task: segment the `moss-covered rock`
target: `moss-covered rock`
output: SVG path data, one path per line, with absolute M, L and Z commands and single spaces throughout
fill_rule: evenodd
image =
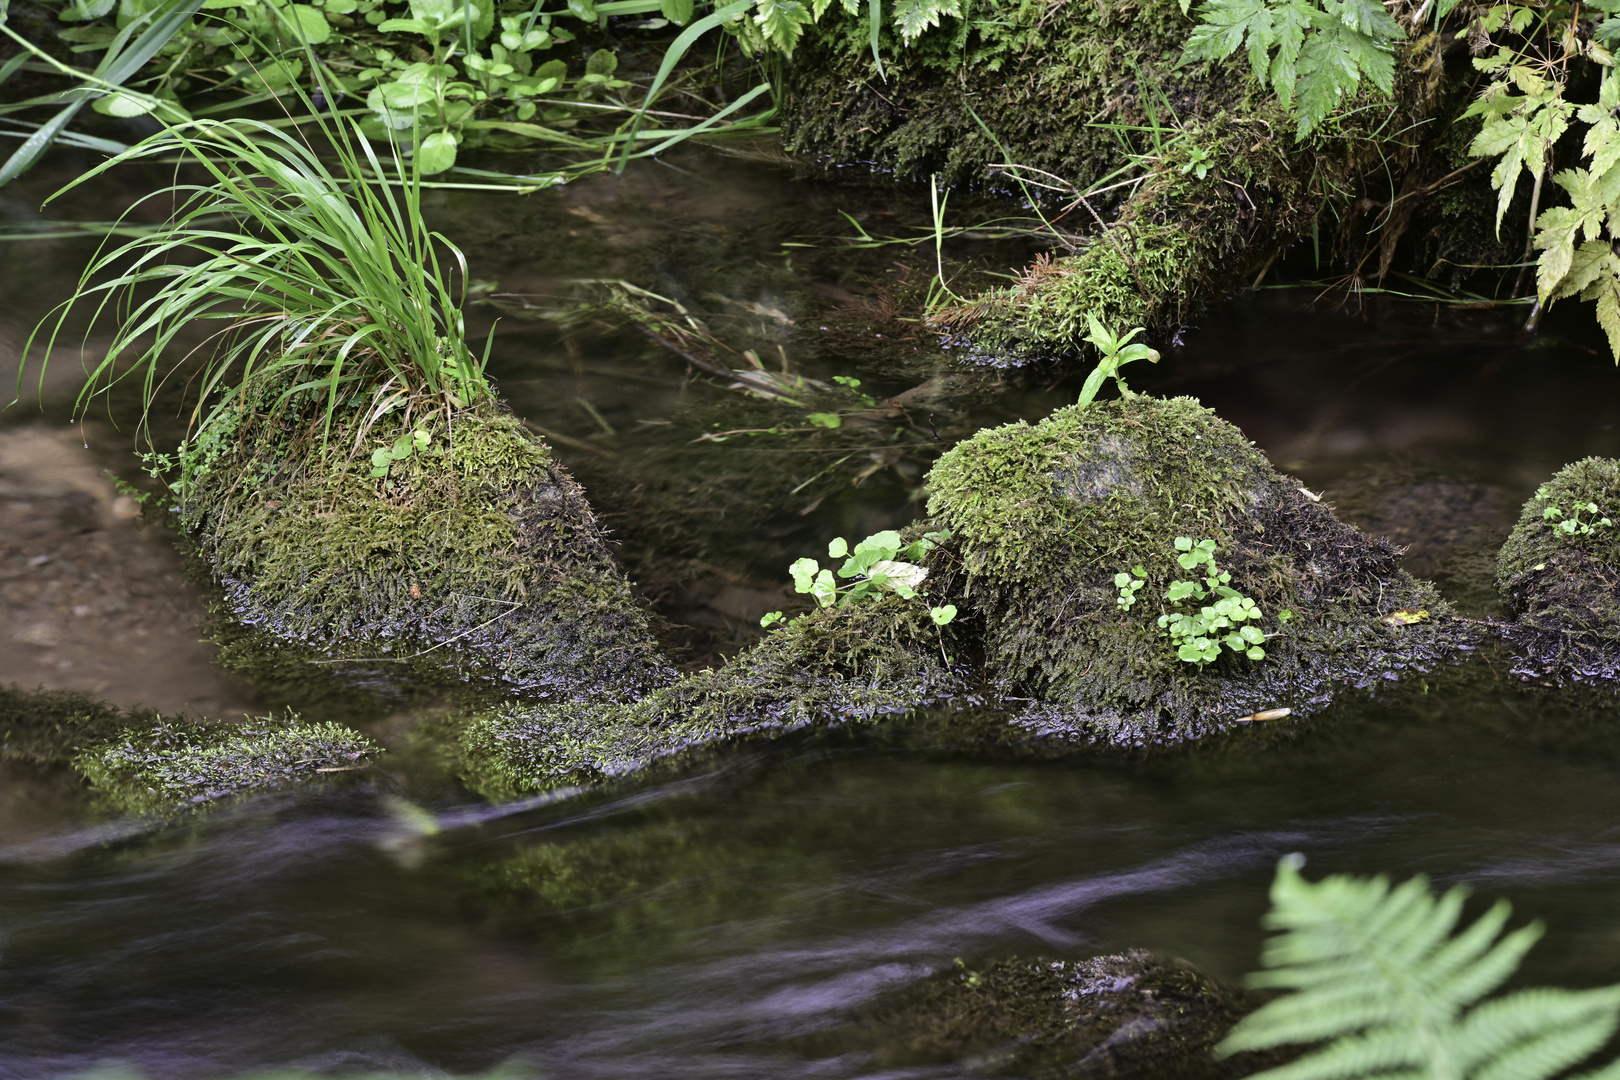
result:
M 1504 632 L 1518 652 L 1523 673 L 1559 677 L 1620 677 L 1620 523 L 1620 507 L 1620 460 L 1591 457 L 1566 466 L 1528 500 L 1498 559 L 1497 580 L 1508 613 L 1519 621 Z
M 868 721 L 895 715 L 960 694 L 966 685 L 958 669 L 944 658 L 959 646 L 932 624 L 926 606 L 891 595 L 873 603 L 819 610 L 770 635 L 717 670 L 703 670 L 657 690 L 632 706 L 601 701 L 530 706 L 514 703 L 474 715 L 458 734 L 465 759 L 464 776 L 475 788 L 492 797 L 601 780 L 644 769 L 653 763 L 744 737 L 775 736 L 810 726 Z
M 1193 400 L 1134 396 L 983 431 L 946 454 L 930 473 L 930 519 L 911 531 L 949 529 L 952 538 L 927 554 L 927 603 L 890 595 L 875 602 L 818 609 L 718 669 L 688 676 L 631 706 L 602 703 L 504 707 L 475 716 L 460 733 L 469 781 L 494 796 L 616 777 L 726 740 L 893 716 L 941 701 L 1000 702 L 1020 738 L 1058 743 L 1144 746 L 1205 737 L 1269 709 L 1315 712 L 1346 686 L 1367 688 L 1428 667 L 1478 636 L 1455 618 L 1433 588 L 1399 570 L 1397 548 L 1343 524 L 1295 483 L 1279 475 L 1243 435 Z M 1217 602 L 1167 599 L 1172 582 L 1204 578 L 1179 562 L 1178 540 L 1211 542 L 1222 588 L 1253 602 L 1255 617 L 1207 635 L 1219 639 L 1253 627 L 1241 653 L 1217 643 L 1208 662 L 1183 660 L 1161 621 Z M 950 603 L 959 611 L 947 628 L 933 626 L 927 608 Z M 1142 583 L 1130 608 L 1121 607 L 1120 574 Z
M 0 689 L 0 761 L 50 769 L 69 768 L 83 779 L 101 807 L 120 813 L 152 814 L 172 812 L 229 797 L 303 784 L 329 775 L 364 770 L 382 749 L 362 734 L 336 723 L 304 724 L 291 715 L 281 718 L 262 717 L 239 723 L 161 715 L 150 709 L 123 710 L 86 694 L 66 691 L 24 692 L 12 686 Z
M 188 479 L 179 498 L 179 518 L 234 618 L 280 649 L 274 664 L 284 666 L 288 647 L 364 680 L 412 676 L 448 682 L 474 679 L 531 697 L 634 697 L 671 678 L 641 608 L 579 486 L 552 458 L 547 446 L 497 403 L 413 417 L 407 408 L 378 418 L 357 400 L 326 422 L 321 402 L 295 399 L 242 421 L 216 421 L 187 452 Z
M 962 569 L 949 588 L 982 641 L 987 675 L 1005 697 L 1030 699 L 1022 722 L 1045 737 L 1136 745 L 1196 738 L 1228 729 L 1240 718 L 1277 707 L 1304 714 L 1322 708 L 1343 685 L 1365 687 L 1432 664 L 1476 635 L 1456 621 L 1433 588 L 1401 571 L 1395 546 L 1349 527 L 1269 463 L 1237 430 L 1191 399 L 1130 398 L 1063 410 L 1035 425 L 1017 423 L 984 431 L 946 454 L 930 474 L 932 523 L 956 533 L 950 546 Z M 1225 586 L 1254 601 L 1262 616 L 1247 623 L 1265 633 L 1263 660 L 1226 648 L 1207 666 L 1180 660 L 1158 619 L 1215 603 L 1165 598 L 1171 583 L 1204 577 L 1180 563 L 1177 537 L 1213 541 L 1215 562 L 1231 579 Z M 1121 608 L 1120 573 L 1144 582 L 1130 608 Z
M 336 723 L 302 724 L 291 718 L 259 718 L 235 724 L 184 719 L 157 719 L 149 725 L 131 728 L 106 744 L 81 752 L 73 762 L 106 808 L 123 813 L 167 813 L 254 792 L 284 788 L 341 773 L 365 769 L 382 749 L 362 734 Z
M 1185 1078 L 1243 1077 L 1270 1063 L 1248 1054 L 1217 1063 L 1210 1051 L 1239 1019 L 1261 1004 L 1256 995 L 1221 983 L 1184 961 L 1161 959 L 1141 950 L 1083 960 L 1009 958 L 976 967 L 963 965 L 864 1006 L 848 1026 L 816 1041 L 865 1049 L 881 1068 L 898 1069 L 957 1064 L 978 1075 L 1031 1077 Z

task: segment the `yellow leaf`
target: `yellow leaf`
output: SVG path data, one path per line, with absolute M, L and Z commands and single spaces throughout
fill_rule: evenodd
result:
M 1416 624 L 1427 620 L 1431 617 L 1429 612 L 1425 609 L 1421 609 L 1414 611 L 1402 609 L 1391 613 L 1379 620 L 1387 625 L 1396 626 Z

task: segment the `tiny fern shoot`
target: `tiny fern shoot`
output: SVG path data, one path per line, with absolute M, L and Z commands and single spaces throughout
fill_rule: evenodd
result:
M 1547 1080 L 1604 1046 L 1620 1019 L 1620 986 L 1582 991 L 1536 988 L 1480 1001 L 1508 978 L 1543 931 L 1540 922 L 1503 934 L 1511 907 L 1503 900 L 1456 934 L 1467 891 L 1459 886 L 1436 899 L 1422 875 L 1393 888 L 1387 879 L 1333 875 L 1311 884 L 1298 873 L 1304 859 L 1297 855 L 1283 858 L 1271 889 L 1272 908 L 1264 925 L 1281 932 L 1267 942 L 1261 960 L 1266 970 L 1250 978 L 1250 985 L 1291 991 L 1242 1020 L 1216 1049 L 1217 1057 L 1287 1045 L 1322 1044 L 1292 1063 L 1258 1073 L 1252 1080 Z M 1619 1063 L 1582 1080 L 1618 1080 Z

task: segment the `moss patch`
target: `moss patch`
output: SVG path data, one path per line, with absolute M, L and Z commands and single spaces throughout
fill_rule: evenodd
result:
M 158 719 L 149 725 L 125 731 L 120 737 L 80 754 L 72 762 L 107 808 L 121 813 L 154 814 L 195 807 L 224 798 L 292 786 L 336 774 L 364 769 L 381 749 L 366 736 L 337 724 L 301 724 L 290 717 L 283 719 L 262 718 L 238 724 L 213 723 L 180 719 Z
M 975 1075 L 1012 1075 L 1035 1078 L 1083 1076 L 1177 1078 L 1243 1077 L 1270 1063 L 1250 1054 L 1216 1063 L 1209 1051 L 1240 1018 L 1261 1004 L 1257 995 L 1220 983 L 1184 961 L 1160 959 L 1140 949 L 1083 960 L 1009 958 L 974 967 L 963 965 L 888 996 L 860 1010 L 849 1026 L 816 1040 L 834 1046 L 867 1048 L 879 1066 L 890 1069 L 953 1064 L 968 1066 Z
M 1013 160 L 1071 178 L 1099 178 L 1122 165 L 1118 135 L 1104 124 L 1144 125 L 1155 108 L 1161 123 L 1171 123 L 1158 96 L 1162 93 L 1185 122 L 1223 101 L 1224 74 L 1202 65 L 1178 70 L 1174 64 L 1194 23 L 1173 0 L 1153 0 L 1072 4 L 1056 9 L 1044 0 L 991 0 L 974 6 L 967 20 L 952 20 L 905 48 L 886 25 L 881 38 L 885 79 L 873 64 L 864 12 L 853 17 L 832 12 L 807 32 L 787 76 L 783 129 L 788 144 L 829 154 L 842 161 L 872 162 L 910 176 L 941 175 L 948 183 L 988 181 L 987 165 L 1004 162 L 997 138 L 1015 154 Z
M 0 761 L 45 768 L 72 769 L 86 782 L 100 804 L 116 813 L 165 813 L 255 791 L 281 788 L 364 768 L 382 749 L 362 734 L 338 724 L 302 724 L 294 718 L 258 718 L 241 724 L 162 715 L 151 709 L 123 710 L 86 694 L 64 691 L 24 692 L 14 687 L 0 689 Z
M 800 622 L 774 632 L 718 670 L 698 671 L 632 705 L 569 703 L 537 706 L 508 705 L 474 716 L 460 733 L 467 782 L 491 798 L 601 780 L 645 769 L 653 763 L 689 759 L 692 754 L 738 738 L 777 735 L 811 726 L 866 722 L 900 713 L 962 693 L 965 683 L 945 655 L 957 656 L 963 642 L 934 628 L 925 605 L 891 596 L 874 603 L 818 610 Z
M 1528 500 L 1498 559 L 1497 582 L 1509 613 L 1520 620 L 1505 633 L 1520 654 L 1521 673 L 1562 677 L 1620 677 L 1620 526 L 1597 527 L 1589 534 L 1563 532 L 1558 523 L 1571 517 L 1577 503 L 1583 505 L 1579 520 L 1587 523 L 1606 516 L 1620 523 L 1620 460 L 1591 457 L 1566 466 Z M 1561 516 L 1549 519 L 1547 509 L 1556 507 Z M 1596 514 L 1584 509 L 1584 504 L 1598 505 Z
M 950 546 L 961 566 L 960 577 L 946 586 L 982 639 L 987 675 L 1007 698 L 1033 699 L 1018 723 L 1042 737 L 1132 745 L 1177 741 L 1228 729 L 1239 717 L 1280 706 L 1305 714 L 1329 702 L 1336 684 L 1366 687 L 1430 665 L 1476 636 L 1453 618 L 1433 588 L 1399 570 L 1397 548 L 1343 524 L 1277 472 L 1237 430 L 1191 399 L 1132 398 L 1061 410 L 1037 425 L 1015 424 L 985 431 L 946 454 L 931 473 L 931 522 L 957 532 Z M 1267 657 L 1257 662 L 1230 651 L 1205 669 L 1180 660 L 1157 624 L 1158 615 L 1178 609 L 1162 600 L 1170 581 L 1194 577 L 1175 563 L 1177 536 L 1214 540 L 1218 564 L 1232 575 L 1231 586 L 1260 606 Z M 1122 611 L 1114 575 L 1141 564 L 1147 571 L 1136 606 Z M 1398 611 L 1427 612 L 1417 623 L 1391 625 L 1385 619 Z
M 232 429 L 207 432 L 190 453 L 202 471 L 180 500 L 181 519 L 235 619 L 282 645 L 306 648 L 350 665 L 368 679 L 382 669 L 442 681 L 475 679 L 532 697 L 635 696 L 670 678 L 639 607 L 580 488 L 518 420 L 495 404 L 427 417 L 391 414 L 366 428 L 356 401 L 323 432 L 318 403 L 287 408 Z M 427 443 L 374 476 L 372 453 L 419 429 Z
M 147 709 L 127 713 L 88 694 L 71 691 L 48 691 L 26 692 L 15 686 L 0 687 L 0 760 L 44 767 L 66 766 L 81 751 L 106 744 L 131 726 L 147 726 L 157 721 L 157 713 Z

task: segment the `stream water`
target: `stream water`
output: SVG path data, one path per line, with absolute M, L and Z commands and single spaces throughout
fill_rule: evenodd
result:
M 265 797 L 165 825 L 103 818 L 59 777 L 0 775 L 0 1080 L 70 1077 L 113 1066 L 163 1080 L 212 1080 L 283 1068 L 328 1075 L 466 1076 L 512 1064 L 517 1074 L 562 1077 L 942 1077 L 967 1075 L 967 1065 L 882 1066 L 846 1028 L 850 1009 L 951 965 L 1016 954 L 1078 957 L 1142 946 L 1235 981 L 1257 964 L 1267 887 L 1280 855 L 1305 852 L 1308 876 L 1345 870 L 1466 884 L 1550 925 L 1519 981 L 1586 987 L 1620 975 L 1620 714 L 1609 691 L 1523 684 L 1506 656 L 1486 647 L 1458 666 L 1282 724 L 1202 746 L 1130 757 L 962 748 L 908 732 L 906 724 L 749 747 L 682 778 L 496 808 L 447 783 L 406 749 L 414 717 L 379 709 L 349 718 L 400 751 L 375 780 Z M 916 517 L 922 469 L 952 437 L 1072 401 L 1074 378 L 1018 378 L 873 430 L 870 445 L 832 450 L 773 435 L 669 440 L 746 400 L 625 327 L 521 319 L 582 293 L 577 278 L 625 279 L 705 312 L 720 337 L 808 377 L 856 376 L 880 400 L 949 368 L 932 339 L 895 322 L 883 296 L 928 280 L 933 250 L 829 248 L 820 238 L 852 235 L 842 209 L 875 235 L 926 223 L 926 191 L 869 181 L 845 186 L 780 165 L 698 155 L 529 197 L 446 194 L 434 209 L 506 312 L 491 367 L 515 410 L 551 432 L 668 618 L 687 625 L 688 660 L 713 662 L 751 639 L 759 612 L 782 604 L 786 564 L 831 537 Z M 1436 580 L 1466 614 L 1490 614 L 1489 557 L 1535 485 L 1568 460 L 1620 453 L 1620 378 L 1583 310 L 1559 311 L 1535 341 L 1497 311 L 1342 300 L 1292 290 L 1256 293 L 1208 311 L 1157 369 L 1131 378 L 1137 390 L 1196 394 L 1349 518 L 1411 545 L 1407 565 Z M 73 641 L 127 661 L 83 683 L 12 591 L 0 616 L 7 679 L 92 689 L 113 702 L 211 700 L 220 712 L 281 704 L 269 690 L 218 680 L 172 650 L 135 650 L 124 623 L 88 610 Z M 67 294 L 93 242 L 42 239 L 0 247 L 0 343 L 15 350 L 36 317 Z M 660 462 L 732 484 L 756 476 L 758 513 L 705 522 L 702 485 L 693 480 L 689 534 L 605 483 L 658 485 Z M 172 568 L 148 566 L 147 613 L 183 638 L 202 601 Z M 64 428 L 66 383 L 51 383 L 44 415 L 15 407 L 0 416 L 0 439 Z M 958 271 L 1010 265 L 1029 252 L 1021 242 L 966 238 L 946 249 Z M 76 564 L 58 542 L 62 574 L 107 573 L 142 538 L 133 532 Z M 0 537 L 6 589 L 44 571 L 16 532 Z M 68 215 L 100 219 L 154 178 L 124 176 Z M 126 439 L 88 425 L 93 463 L 131 475 Z M 396 811 L 402 793 L 440 816 L 441 832 L 422 837 Z M 7 215 L 27 220 L 50 176 L 10 193 Z M 60 529 L 65 537 L 134 529 L 111 513 Z M 838 456 L 853 456 L 815 487 L 798 489 Z

